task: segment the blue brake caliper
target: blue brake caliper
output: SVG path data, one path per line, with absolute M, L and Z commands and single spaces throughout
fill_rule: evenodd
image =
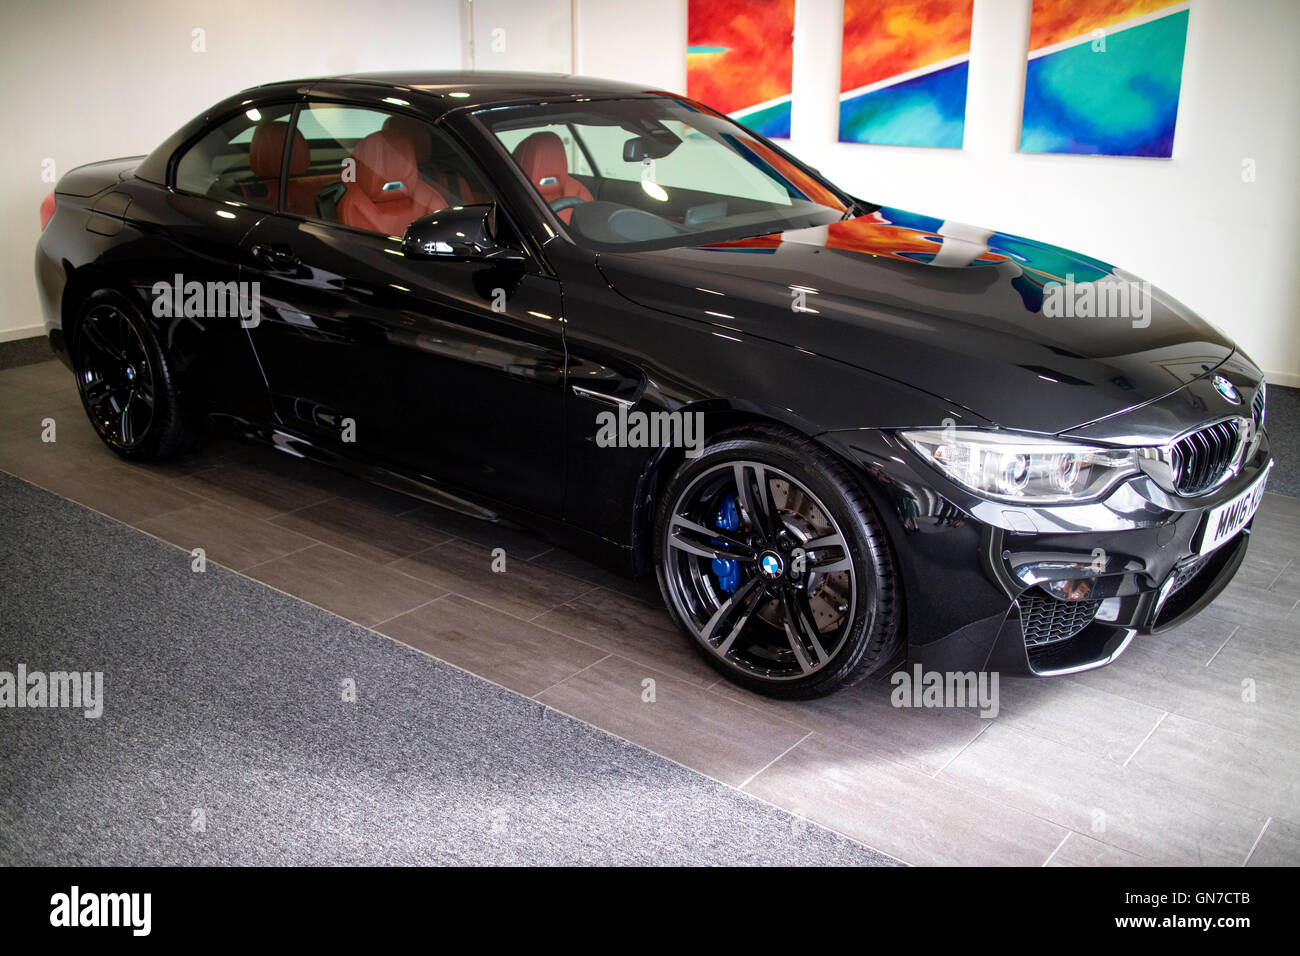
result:
M 733 594 L 740 584 L 740 570 L 738 561 L 730 559 L 713 559 L 711 568 L 723 593 Z M 735 531 L 740 527 L 739 514 L 736 505 L 737 495 L 731 492 L 721 501 L 715 522 L 715 528 L 726 531 Z M 720 546 L 725 544 L 720 540 L 714 538 L 713 543 Z

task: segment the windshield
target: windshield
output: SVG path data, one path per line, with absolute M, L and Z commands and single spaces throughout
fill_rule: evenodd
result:
M 844 218 L 850 207 L 841 196 L 731 121 L 699 110 L 677 99 L 653 98 L 554 104 L 485 110 L 475 117 L 510 153 L 539 196 L 569 226 L 577 243 L 596 249 L 630 249 L 706 243 L 832 223 Z

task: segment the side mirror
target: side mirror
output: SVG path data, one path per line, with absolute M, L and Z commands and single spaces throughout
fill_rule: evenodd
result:
M 444 258 L 501 261 L 523 261 L 526 257 L 522 251 L 500 244 L 495 237 L 495 204 L 488 203 L 448 207 L 415 220 L 406 228 L 401 245 L 403 255 L 414 258 Z

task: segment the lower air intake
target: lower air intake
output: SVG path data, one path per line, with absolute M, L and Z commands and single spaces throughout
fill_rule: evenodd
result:
M 1034 647 L 1066 640 L 1076 635 L 1092 622 L 1101 604 L 1101 600 L 1062 601 L 1041 592 L 1030 591 L 1018 598 L 1021 620 L 1027 647 Z

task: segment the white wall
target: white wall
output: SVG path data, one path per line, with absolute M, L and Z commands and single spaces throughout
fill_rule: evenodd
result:
M 573 73 L 572 30 L 572 0 L 470 0 L 465 9 L 472 44 L 467 62 L 474 70 L 496 70 Z
M 574 0 L 574 71 L 583 75 L 616 79 L 645 84 L 647 88 L 686 93 L 687 0 L 656 0 L 650 3 L 639 0 Z
M 857 195 L 878 202 L 1038 238 L 1096 256 L 1147 278 L 1231 334 L 1277 383 L 1300 386 L 1300 227 L 1300 54 L 1300 4 L 1292 0 L 1192 0 L 1174 157 L 1164 160 L 1021 154 L 1017 152 L 1031 0 L 975 0 L 964 150 L 949 150 L 840 144 L 836 140 L 842 0 L 797 0 L 791 151 Z M 686 0 L 576 0 L 578 71 L 683 90 Z M 1242 182 L 1241 163 L 1255 159 L 1256 182 Z
M 460 0 L 315 0 L 299 3 L 214 0 L 61 0 L 5 0 L 0 7 L 0 71 L 4 76 L 6 127 L 0 159 L 0 181 L 5 183 L 0 214 L 9 226 L 0 239 L 0 340 L 38 334 L 42 329 L 33 276 L 33 253 L 39 234 L 39 204 L 53 186 L 42 180 L 42 162 L 53 158 L 57 175 L 85 162 L 148 152 L 176 129 L 220 99 L 254 84 L 299 77 L 389 69 L 461 69 L 463 48 Z M 192 30 L 202 28 L 207 52 L 193 52 Z

